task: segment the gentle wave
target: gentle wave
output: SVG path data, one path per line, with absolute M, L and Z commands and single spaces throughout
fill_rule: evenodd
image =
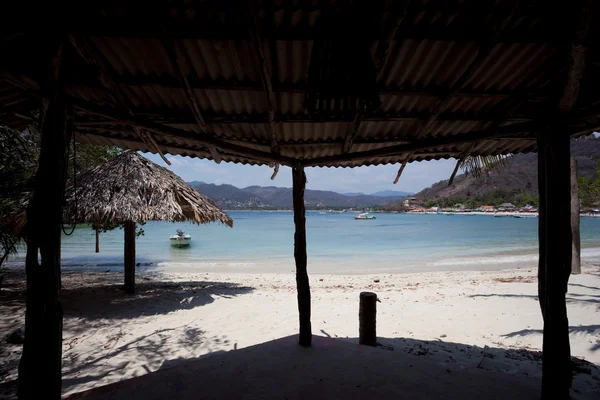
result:
M 533 263 L 537 262 L 539 258 L 538 254 L 523 254 L 521 255 L 504 255 L 480 257 L 473 257 L 451 258 L 426 264 L 428 265 L 441 267 L 445 266 L 468 265 L 489 265 L 502 264 L 525 263 Z M 600 259 L 600 248 L 588 248 L 586 249 L 582 249 L 581 258 L 586 259 Z
M 443 266 L 466 265 L 485 265 L 494 264 L 517 263 L 526 262 L 530 263 L 538 261 L 538 255 L 522 255 L 518 256 L 512 255 L 510 256 L 482 257 L 462 258 L 455 258 L 426 264 L 432 266 Z

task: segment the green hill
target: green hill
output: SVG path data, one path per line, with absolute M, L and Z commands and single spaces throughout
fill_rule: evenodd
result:
M 514 155 L 506 167 L 484 174 L 478 179 L 462 174 L 457 176 L 452 186 L 448 186 L 448 179 L 438 182 L 416 194 L 415 197 L 425 204 L 435 202 L 443 206 L 466 202 L 471 203 L 495 205 L 505 202 L 509 202 L 519 205 L 526 203 L 535 202 L 538 194 L 537 177 L 537 153 Z M 571 141 L 571 154 L 578 162 L 578 176 L 593 177 L 597 161 L 600 160 L 600 139 L 593 136 L 590 136 Z

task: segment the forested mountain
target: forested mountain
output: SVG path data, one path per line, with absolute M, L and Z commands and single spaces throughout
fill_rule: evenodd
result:
M 292 189 L 272 186 L 265 187 L 259 186 L 252 186 L 240 188 L 230 185 L 222 185 L 208 184 L 196 181 L 189 183 L 202 193 L 214 200 L 221 208 L 232 209 L 255 209 L 292 208 Z M 312 208 L 344 207 L 342 208 L 380 206 L 400 199 L 404 196 L 389 196 L 357 194 L 353 195 L 346 195 L 330 191 L 312 190 L 305 190 L 305 203 L 307 207 Z
M 527 154 L 520 154 L 513 156 L 505 167 L 485 173 L 478 179 L 462 174 L 457 176 L 452 186 L 448 186 L 448 179 L 438 182 L 416 194 L 415 197 L 425 202 L 432 200 L 444 203 L 446 199 L 451 203 L 455 201 L 459 202 L 478 199 L 484 202 L 489 202 L 496 198 L 500 201 L 518 202 L 519 198 L 524 201 L 538 195 L 537 176 L 537 152 Z M 597 163 L 600 158 L 600 139 L 590 136 L 585 138 L 578 139 L 571 142 L 571 154 L 578 162 L 578 175 L 590 178 L 593 177 Z

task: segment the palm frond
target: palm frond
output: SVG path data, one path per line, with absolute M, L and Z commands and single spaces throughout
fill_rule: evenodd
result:
M 460 168 L 467 175 L 471 175 L 477 179 L 480 178 L 483 173 L 488 173 L 492 170 L 501 170 L 506 166 L 512 157 L 511 153 L 508 155 L 469 156 L 465 159 Z

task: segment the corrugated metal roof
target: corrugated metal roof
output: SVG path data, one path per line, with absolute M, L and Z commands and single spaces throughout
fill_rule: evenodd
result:
M 142 14 L 126 5 L 86 5 L 75 20 L 83 28 L 72 33 L 73 40 L 89 50 L 92 62 L 69 44 L 65 50 L 71 73 L 66 76 L 67 94 L 75 109 L 75 125 L 80 140 L 156 152 L 154 145 L 145 143 L 132 129 L 132 125 L 144 126 L 163 152 L 211 159 L 215 148 L 224 161 L 268 164 L 273 157 L 287 164 L 298 161 L 313 165 L 346 167 L 400 162 L 410 156 L 411 162 L 459 156 L 468 148 L 464 143 L 436 145 L 475 131 L 473 155 L 533 151 L 535 130 L 530 123 L 556 107 L 573 30 L 573 13 L 539 1 L 498 0 L 494 2 L 434 2 L 422 0 L 400 8 L 394 3 L 374 4 L 361 15 L 352 10 L 353 4 L 316 0 L 308 2 L 259 1 L 254 14 L 214 1 L 172 3 L 167 12 L 150 4 Z M 26 76 L 25 83 L 15 85 L 14 76 L 0 75 L 0 123 L 21 128 L 39 105 L 40 79 L 45 75 L 43 54 L 36 31 L 15 37 L 5 47 L 4 57 L 16 60 L 7 70 Z M 339 87 L 336 93 L 321 93 L 308 76 L 311 62 L 337 69 L 332 77 L 352 72 L 352 67 L 366 61 L 376 66 L 382 52 L 388 55 L 374 74 L 381 106 L 358 113 L 367 78 L 355 87 Z M 574 134 L 590 131 L 599 125 L 598 111 L 599 95 L 585 87 L 572 125 Z M 355 34 L 368 42 L 372 60 L 355 59 L 356 54 L 336 53 L 345 37 Z M 365 21 L 346 32 L 331 33 L 327 25 L 339 23 L 341 17 Z M 590 47 L 588 77 L 598 72 L 598 48 Z M 316 110 L 307 111 L 306 94 L 315 92 L 321 95 Z M 22 63 L 18 63 L 19 50 L 25 48 L 31 49 Z M 253 32 L 248 18 L 255 18 L 260 32 Z M 192 98 L 187 96 L 184 79 L 191 88 Z M 347 62 L 335 64 L 335 57 L 346 57 Z M 312 50 L 321 48 L 330 52 L 314 54 Z M 390 27 L 398 24 L 398 30 L 390 36 Z M 268 116 L 271 96 L 273 120 Z M 175 59 L 170 58 L 169 45 L 174 49 Z M 250 156 L 239 149 L 255 150 Z M 410 150 L 417 144 L 420 151 Z

